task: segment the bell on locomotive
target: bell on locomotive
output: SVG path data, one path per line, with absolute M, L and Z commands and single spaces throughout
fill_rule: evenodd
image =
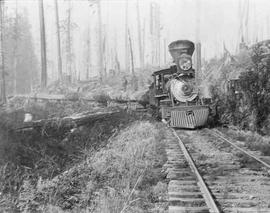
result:
M 154 87 L 155 101 L 161 114 L 162 119 L 168 122 L 172 127 L 189 128 L 194 128 L 202 126 L 206 124 L 209 113 L 209 106 L 203 105 L 199 93 L 198 87 L 196 84 L 196 78 L 195 71 L 192 66 L 192 58 L 195 48 L 193 42 L 186 40 L 173 41 L 169 46 L 169 51 L 173 59 L 174 65 L 167 69 L 160 70 L 153 73 L 154 81 Z

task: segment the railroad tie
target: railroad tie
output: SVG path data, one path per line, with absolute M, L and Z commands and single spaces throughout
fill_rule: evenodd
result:
M 205 201 L 203 194 L 198 184 L 195 173 L 191 169 L 177 141 L 173 140 L 167 143 L 166 149 L 168 162 L 166 163 L 167 171 L 167 179 L 169 179 L 168 190 L 169 200 L 169 213 L 180 213 L 184 212 L 197 213 L 207 213 L 211 212 Z

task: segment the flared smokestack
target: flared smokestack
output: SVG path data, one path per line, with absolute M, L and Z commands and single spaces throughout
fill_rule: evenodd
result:
M 194 51 L 194 43 L 188 40 L 178 40 L 169 44 L 169 51 L 175 63 L 183 53 L 185 53 L 191 56 L 193 56 L 192 55 Z

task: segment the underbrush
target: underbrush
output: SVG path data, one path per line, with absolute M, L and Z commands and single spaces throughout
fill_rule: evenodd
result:
M 158 204 L 162 200 L 167 189 L 167 184 L 163 182 L 165 176 L 161 173 L 161 168 L 165 161 L 165 153 L 162 142 L 163 132 L 161 127 L 148 121 L 138 121 L 138 116 L 123 111 L 108 118 L 103 119 L 89 125 L 78 128 L 71 132 L 61 132 L 55 137 L 42 135 L 38 132 L 32 132 L 16 133 L 0 122 L 1 126 L 0 131 L 1 140 L 0 147 L 1 156 L 0 163 L 0 209 L 12 212 L 63 212 L 67 210 L 73 212 L 111 212 L 144 212 L 150 210 L 154 212 L 166 208 L 166 204 L 158 208 Z
M 247 167 L 251 169 L 256 171 L 260 171 L 261 169 L 261 164 L 256 161 L 250 157 L 245 154 L 241 152 L 238 152 L 236 155 L 238 158 L 240 165 L 241 168 L 245 168 Z
M 255 151 L 259 151 L 263 154 L 261 155 L 270 156 L 270 137 L 268 136 L 262 136 L 255 132 L 239 130 L 235 130 L 229 129 L 227 133 L 229 135 L 235 139 L 240 141 L 244 142 L 245 146 L 251 150 Z
M 102 105 L 105 106 L 107 106 L 109 101 L 111 100 L 110 96 L 104 93 L 100 93 L 102 94 L 93 95 L 95 96 L 93 97 L 95 101 L 96 101 Z
M 29 212 L 36 212 L 46 204 L 46 209 L 50 199 L 54 200 L 53 196 L 58 195 L 57 199 L 63 208 L 70 208 L 69 201 L 66 201 L 64 194 L 59 194 L 64 189 L 69 190 L 70 185 L 63 185 L 68 181 L 74 181 L 70 177 L 64 181 L 62 185 L 50 194 L 50 190 L 43 194 L 43 188 L 48 186 L 46 182 L 53 183 L 54 178 L 66 170 L 70 169 L 76 164 L 84 160 L 93 153 L 106 145 L 109 138 L 125 126 L 138 119 L 135 115 L 129 114 L 124 111 L 98 121 L 78 128 L 71 131 L 62 131 L 60 127 L 56 135 L 52 135 L 40 134 L 39 131 L 16 132 L 12 130 L 12 122 L 7 123 L 1 119 L 0 126 L 0 208 L 12 212 L 19 210 Z M 62 204 L 60 200 L 64 200 Z
M 127 212 L 158 212 L 156 203 L 160 200 L 167 190 L 167 185 L 161 181 L 166 177 L 161 174 L 161 168 L 165 161 L 165 156 L 162 143 L 162 134 L 157 127 L 149 122 L 145 121 L 143 122 L 136 122 L 127 128 L 121 131 L 117 136 L 112 138 L 106 147 L 95 153 L 88 151 L 85 154 L 85 159 L 69 170 L 51 180 L 44 180 L 40 179 L 36 184 L 32 184 L 28 181 L 24 181 L 23 189 L 20 193 L 20 202 L 22 205 L 22 209 L 38 209 L 43 212 L 49 212 L 53 209 L 57 212 L 61 212 L 68 209 L 74 212 L 122 213 Z
M 65 94 L 65 98 L 66 98 L 73 101 L 78 101 L 80 99 L 80 95 L 82 95 L 78 92 L 70 92 Z
M 92 159 L 93 164 L 92 165 L 96 175 L 104 181 L 103 189 L 98 191 L 98 199 L 95 200 L 96 204 L 96 212 L 116 212 L 143 212 L 155 209 L 155 202 L 159 201 L 159 196 L 163 194 L 167 187 L 165 183 L 159 182 L 165 178 L 161 172 L 162 165 L 165 163 L 165 155 L 162 143 L 162 132 L 154 125 L 148 122 L 137 122 L 117 136 L 108 146 L 106 150 L 103 150 L 95 155 Z

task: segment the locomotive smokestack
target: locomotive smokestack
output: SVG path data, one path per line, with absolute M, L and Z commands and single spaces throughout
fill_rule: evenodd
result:
M 175 41 L 169 44 L 169 51 L 174 61 L 174 62 L 178 62 L 177 61 L 183 53 L 185 53 L 191 56 L 193 56 L 192 55 L 194 51 L 194 43 L 190 41 L 186 40 L 177 40 L 179 41 Z
M 192 55 L 194 51 L 194 43 L 190 41 L 186 40 L 177 40 L 179 41 L 172 42 L 169 46 L 169 51 L 171 55 L 173 58 L 174 63 L 177 65 L 177 71 L 181 73 L 185 72 L 185 73 L 192 70 Z

